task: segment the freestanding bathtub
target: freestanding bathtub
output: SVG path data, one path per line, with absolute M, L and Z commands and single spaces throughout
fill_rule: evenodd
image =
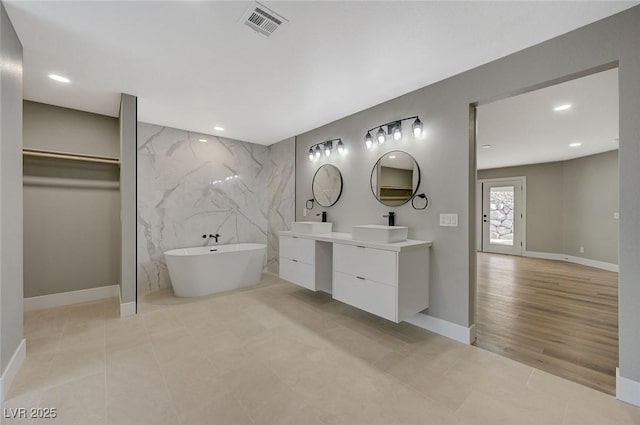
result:
M 175 295 L 179 297 L 196 297 L 253 285 L 259 283 L 265 259 L 266 245 L 253 243 L 240 243 L 214 246 L 185 248 L 169 250 L 164 253 L 171 281 Z

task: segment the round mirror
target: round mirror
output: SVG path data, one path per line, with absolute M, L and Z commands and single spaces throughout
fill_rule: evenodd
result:
M 312 190 L 315 201 L 322 207 L 329 207 L 335 204 L 339 199 L 342 193 L 343 183 L 341 172 L 336 166 L 329 164 L 323 164 L 315 173 L 312 183 Z
M 391 151 L 380 157 L 374 166 L 371 175 L 371 188 L 374 195 L 378 201 L 387 206 L 397 206 L 402 205 L 409 201 L 417 192 L 420 182 L 420 170 L 418 165 L 414 158 L 406 152 L 400 151 Z

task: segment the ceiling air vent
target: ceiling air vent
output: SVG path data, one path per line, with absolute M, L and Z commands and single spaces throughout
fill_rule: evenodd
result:
M 253 29 L 255 31 L 267 36 L 269 36 L 284 23 L 288 22 L 287 20 L 265 6 L 257 2 L 253 2 L 242 17 L 241 22 Z

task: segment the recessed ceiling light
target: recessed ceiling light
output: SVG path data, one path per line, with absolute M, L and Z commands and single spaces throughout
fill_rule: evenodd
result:
M 390 159 L 394 159 L 397 157 L 394 155 L 390 155 L 389 157 Z
M 486 149 L 490 148 L 493 146 L 489 144 L 484 144 L 486 145 L 482 145 L 481 148 Z
M 224 128 L 219 126 L 215 126 L 214 129 L 216 131 L 222 131 L 226 130 Z
M 199 141 L 204 143 L 208 141 L 207 139 L 202 138 L 200 139 L 199 140 Z
M 557 112 L 559 111 L 562 111 L 570 109 L 573 106 L 570 104 L 564 104 L 557 106 L 552 109 Z
M 583 144 L 579 142 L 575 142 L 568 145 L 572 148 L 579 147 Z
M 55 74 L 48 74 L 49 78 L 55 81 L 63 83 L 70 83 L 70 79 L 66 77 Z

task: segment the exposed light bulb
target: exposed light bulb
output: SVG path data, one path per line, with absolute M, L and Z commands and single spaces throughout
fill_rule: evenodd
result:
M 339 154 L 343 154 L 345 150 L 343 142 L 340 139 L 338 142 L 337 149 Z
M 583 144 L 579 142 L 573 142 L 575 143 L 570 143 L 569 146 L 570 147 L 572 148 L 579 147 Z
M 199 138 L 199 142 L 205 143 L 209 140 L 205 139 L 201 138 L 200 140 Z
M 370 132 L 367 132 L 367 133 L 365 137 L 365 144 L 367 149 L 371 149 L 373 145 L 373 139 Z
M 383 144 L 385 142 L 386 138 L 386 132 L 382 129 L 384 128 L 380 127 L 377 133 L 377 139 L 379 144 Z
M 316 159 L 320 157 L 321 155 L 321 150 L 320 146 L 316 146 L 315 153 L 315 157 Z
M 400 140 L 402 138 L 402 134 L 400 126 L 400 124 L 399 124 L 394 128 L 393 133 L 393 139 L 396 141 Z
M 225 129 L 223 127 L 219 126 L 214 126 L 214 130 L 217 131 L 224 131 Z
M 422 133 L 423 127 L 423 125 L 419 118 L 416 118 L 416 119 L 412 125 L 412 130 L 415 137 L 419 137 Z
M 308 153 L 309 159 L 309 160 L 313 160 L 315 158 L 314 154 L 313 149 L 310 148 Z

